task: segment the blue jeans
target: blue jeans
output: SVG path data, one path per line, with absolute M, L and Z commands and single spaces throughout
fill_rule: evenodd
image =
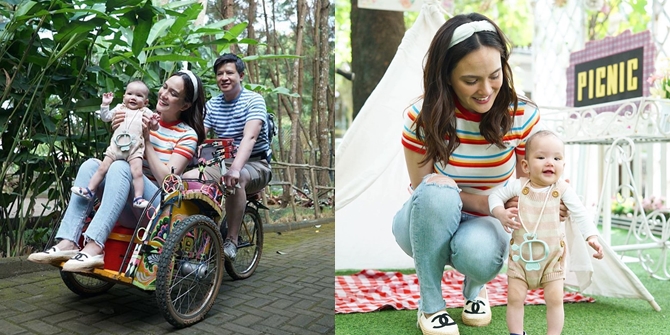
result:
M 426 183 L 427 175 L 415 190 L 410 198 L 395 216 L 393 222 L 393 232 L 397 242 L 404 252 L 413 257 L 420 287 L 420 295 L 419 310 L 429 314 L 445 309 L 446 305 L 442 296 L 441 283 L 445 265 L 450 265 L 465 276 L 464 284 L 462 289 L 464 297 L 469 300 L 474 300 L 484 285 L 498 274 L 507 255 L 510 235 L 504 231 L 499 221 L 492 217 L 478 217 L 461 212 L 462 204 L 458 189 L 451 185 L 437 184 L 432 182 Z
M 125 226 L 134 227 L 142 210 L 132 208 L 132 177 L 128 162 L 124 160 L 116 160 L 111 165 L 105 177 L 96 190 L 91 190 L 101 201 L 100 205 L 84 234 L 86 243 L 91 240 L 103 247 L 117 219 Z M 79 241 L 85 221 L 93 206 L 93 201 L 74 195 L 71 198 L 62 220 L 56 236 L 58 240 L 64 239 L 69 240 L 79 245 Z M 101 163 L 98 159 L 89 159 L 80 166 L 73 185 L 85 188 Z M 148 200 L 152 198 L 158 187 L 145 176 L 143 197 Z M 157 209 L 161 197 L 156 197 L 152 205 Z

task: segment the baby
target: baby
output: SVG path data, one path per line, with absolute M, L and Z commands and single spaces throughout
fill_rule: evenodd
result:
M 525 156 L 521 163 L 522 170 L 530 176 L 511 181 L 504 187 L 496 190 L 489 197 L 489 205 L 491 212 L 501 223 L 508 233 L 513 229 L 508 267 L 508 296 L 507 323 L 510 334 L 526 334 L 523 330 L 524 306 L 527 290 L 542 287 L 547 307 L 547 335 L 560 334 L 564 325 L 563 291 L 567 250 L 564 226 L 560 223 L 560 206 L 562 201 L 570 212 L 571 217 L 578 225 L 580 231 L 588 243 L 597 252 L 592 256 L 597 259 L 603 259 L 603 250 L 598 241 L 598 231 L 577 195 L 567 182 L 560 179 L 564 169 L 564 144 L 553 132 L 542 130 L 532 135 L 527 141 Z M 518 207 L 505 209 L 504 203 L 515 196 L 519 196 Z
M 109 92 L 103 94 L 100 113 L 103 121 L 110 122 L 116 113 L 125 113 L 125 119 L 113 133 L 111 142 L 105 153 L 105 157 L 96 172 L 91 178 L 86 188 L 73 186 L 71 190 L 75 194 L 91 200 L 94 196 L 94 192 L 105 176 L 113 161 L 122 159 L 127 160 L 130 166 L 133 179 L 133 185 L 134 193 L 133 206 L 137 208 L 145 208 L 149 203 L 143 196 L 144 185 L 142 167 L 144 153 L 143 116 L 148 117 L 150 121 L 149 128 L 157 131 L 159 115 L 154 113 L 147 107 L 148 101 L 149 89 L 142 81 L 136 80 L 128 84 L 123 98 L 123 102 L 110 111 L 109 107 L 113 99 L 113 94 Z

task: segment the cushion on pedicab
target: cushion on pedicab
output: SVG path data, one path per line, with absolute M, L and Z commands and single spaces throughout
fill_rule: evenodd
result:
M 214 183 L 210 182 L 205 183 L 194 180 L 186 180 L 184 194 L 188 194 L 197 193 L 202 196 L 205 196 L 212 200 L 216 203 L 219 203 L 223 194 L 219 188 Z

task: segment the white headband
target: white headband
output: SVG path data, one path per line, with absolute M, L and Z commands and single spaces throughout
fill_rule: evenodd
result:
M 178 73 L 183 73 L 187 74 L 191 81 L 194 89 L 193 92 L 194 97 L 193 98 L 192 103 L 196 101 L 198 97 L 198 84 L 196 76 L 189 70 L 185 69 L 181 69 L 183 70 L 178 71 Z
M 488 21 L 483 20 L 481 21 L 475 21 L 464 24 L 456 28 L 453 34 L 449 47 L 450 48 L 468 38 L 477 32 L 485 31 L 489 31 L 496 32 L 495 27 Z

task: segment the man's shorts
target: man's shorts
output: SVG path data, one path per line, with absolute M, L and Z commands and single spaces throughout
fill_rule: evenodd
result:
M 272 177 L 271 169 L 266 159 L 256 159 L 252 157 L 244 166 L 243 169 L 247 171 L 250 176 L 250 180 L 245 189 L 247 194 L 255 193 L 261 190 L 268 185 Z M 220 167 L 217 165 L 205 167 L 205 173 L 209 180 L 216 180 L 220 181 L 221 178 Z M 225 161 L 228 168 L 229 168 L 233 160 L 231 159 Z

